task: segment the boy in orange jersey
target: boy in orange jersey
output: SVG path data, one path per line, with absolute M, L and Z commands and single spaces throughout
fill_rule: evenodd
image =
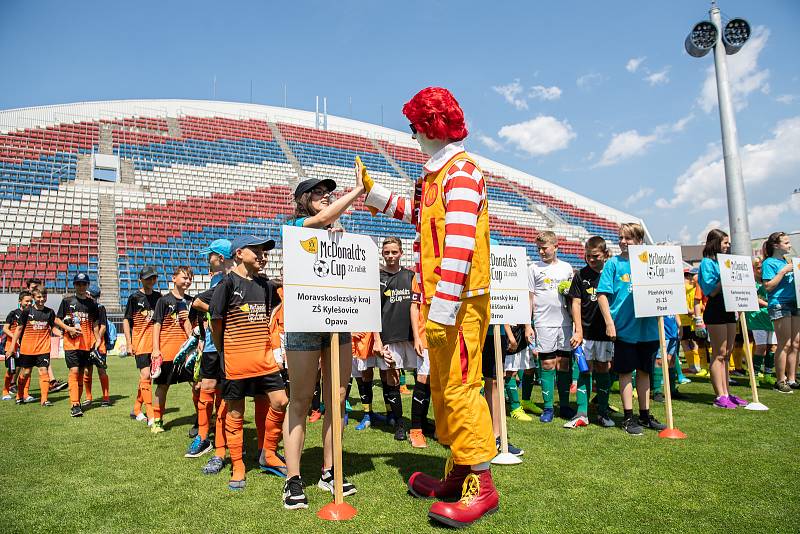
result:
M 162 417 L 166 406 L 166 399 L 169 386 L 188 379 L 175 369 L 173 364 L 175 357 L 182 345 L 192 334 L 192 319 L 195 315 L 191 307 L 193 298 L 185 293 L 191 285 L 193 277 L 193 270 L 187 266 L 179 266 L 174 270 L 172 278 L 173 286 L 170 292 L 160 298 L 155 307 L 152 320 L 153 326 L 151 361 L 151 376 L 156 388 L 153 402 L 154 422 L 150 429 L 152 433 L 164 432 Z
M 153 329 L 153 324 L 152 320 L 155 307 L 162 294 L 153 289 L 158 279 L 158 274 L 156 268 L 147 266 L 139 271 L 140 289 L 129 296 L 123 317 L 123 329 L 126 340 L 126 346 L 128 353 L 134 357 L 139 376 L 136 399 L 131 417 L 138 421 L 147 421 L 150 427 L 153 423 L 152 390 L 150 373 Z M 141 412 L 144 405 L 145 413 Z
M 15 349 L 19 343 L 19 365 L 21 369 L 17 393 L 17 404 L 32 402 L 28 393 L 31 376 L 31 370 L 35 365 L 39 370 L 39 382 L 41 393 L 41 405 L 49 407 L 53 404 L 47 399 L 50 387 L 48 369 L 50 357 L 50 334 L 52 327 L 59 323 L 53 310 L 45 306 L 47 291 L 43 288 L 37 288 L 31 292 L 34 299 L 34 305 L 28 307 L 20 314 L 18 326 L 15 330 L 11 342 L 11 347 Z
M 98 347 L 100 342 L 97 304 L 88 296 L 89 276 L 85 273 L 78 273 L 73 277 L 74 296 L 66 298 L 62 301 L 58 311 L 56 325 L 65 332 L 64 341 L 65 360 L 69 371 L 69 386 L 71 409 L 70 416 L 80 418 L 83 414 L 80 404 L 82 392 L 84 370 L 90 363 L 89 352 Z
M 266 252 L 274 248 L 274 241 L 253 236 L 242 236 L 233 240 L 231 250 L 236 266 L 215 288 L 210 307 L 213 341 L 221 356 L 224 374 L 222 385 L 223 398 L 226 403 L 225 435 L 232 463 L 232 475 L 228 485 L 233 491 L 245 488 L 245 466 L 242 455 L 243 443 L 243 419 L 246 396 L 254 397 L 255 415 L 259 446 L 262 450 L 259 462 L 262 469 L 285 476 L 285 462 L 275 453 L 282 434 L 282 425 L 288 400 L 283 379 L 271 348 L 269 325 L 271 310 L 279 301 L 276 285 L 257 273 L 266 265 Z
M 86 393 L 86 400 L 81 404 L 84 406 L 90 406 L 92 402 L 92 380 L 94 367 L 96 366 L 99 379 L 101 383 L 102 394 L 101 407 L 111 407 L 110 397 L 109 380 L 107 371 L 104 364 L 107 356 L 107 349 L 105 341 L 107 326 L 107 313 L 105 308 L 99 301 L 101 291 L 98 285 L 90 285 L 88 292 L 97 305 L 98 309 L 99 341 L 98 352 L 100 359 L 95 363 L 91 358 L 89 364 L 85 369 L 83 378 L 84 390 Z
M 33 299 L 31 292 L 27 290 L 20 291 L 18 302 L 18 307 L 10 312 L 7 317 L 3 326 L 3 332 L 6 337 L 4 349 L 6 369 L 2 394 L 2 400 L 12 400 L 14 397 L 11 387 L 16 385 L 19 372 L 18 362 L 16 362 L 12 341 L 14 333 L 19 323 L 19 318 L 22 312 L 32 305 Z M 24 401 L 29 396 L 23 396 Z M 36 399 L 31 398 L 30 402 Z

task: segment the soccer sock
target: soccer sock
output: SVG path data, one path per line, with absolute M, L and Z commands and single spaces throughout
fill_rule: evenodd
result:
M 576 394 L 577 404 L 577 411 L 578 415 L 588 415 L 588 399 L 591 388 L 592 376 L 590 372 L 586 372 L 584 373 L 579 373 L 577 384 L 577 390 Z
M 200 394 L 200 390 L 198 389 L 193 388 L 192 391 L 193 404 L 194 406 L 195 412 L 197 415 L 198 411 Z
M 4 378 L 4 384 L 2 392 L 3 396 L 10 395 L 10 389 L 13 383 L 13 374 L 6 371 Z
M 359 395 L 363 410 L 365 414 L 369 414 L 371 411 L 371 406 L 373 398 L 372 385 L 372 381 L 368 382 L 364 381 L 360 376 L 356 380 L 357 386 L 359 391 Z
M 597 396 L 596 398 L 598 413 L 605 415 L 609 410 L 609 400 L 611 385 L 611 375 L 608 373 L 594 373 L 594 377 L 597 389 Z
M 411 429 L 421 429 L 423 421 L 427 416 L 428 407 L 430 402 L 430 385 L 416 382 L 413 390 L 411 410 Z
M 44 403 L 48 401 L 49 388 L 50 386 L 48 373 L 46 371 L 43 373 L 39 372 L 39 379 L 40 393 L 41 397 L 40 402 Z
M 527 401 L 531 400 L 532 393 L 534 385 L 534 377 L 533 373 L 522 373 L 522 400 Z M 552 406 L 552 398 L 551 400 L 551 408 Z
M 346 390 L 345 396 L 345 400 L 346 402 L 349 401 L 352 385 L 352 378 L 348 383 Z
M 275 410 L 269 406 L 266 417 L 266 428 L 262 447 L 267 465 L 276 466 L 282 466 L 286 464 L 276 454 L 278 444 L 282 437 L 282 426 L 285 416 L 285 412 Z
M 243 443 L 243 420 L 242 415 L 228 410 L 225 419 L 225 432 L 226 440 L 230 454 L 232 466 L 232 471 L 231 480 L 245 480 L 245 465 L 242 457 Z
M 543 368 L 541 376 L 541 386 L 545 409 L 550 408 L 552 410 L 553 406 L 555 385 L 556 369 L 544 370 Z M 567 379 L 569 379 L 569 375 L 567 373 Z M 568 391 L 569 385 L 567 385 L 567 393 Z M 524 389 L 523 394 L 524 396 Z
M 520 399 L 516 376 L 512 376 L 505 379 L 504 388 L 510 404 L 511 411 L 515 410 L 520 408 Z
M 678 375 L 677 371 L 674 366 L 670 368 L 668 373 L 670 382 L 670 389 L 671 393 L 677 392 L 678 379 Z
M 254 398 L 254 406 L 255 410 L 254 415 L 254 420 L 257 431 L 257 445 L 258 449 L 263 449 L 264 436 L 265 434 L 267 413 L 269 404 L 266 396 L 259 396 Z
M 653 370 L 652 383 L 652 393 L 663 393 L 663 370 L 661 366 L 654 366 Z
M 154 416 L 153 406 L 152 401 L 152 389 L 151 381 L 147 379 L 140 378 L 139 385 L 139 390 L 141 393 L 142 401 L 145 407 L 145 409 L 148 420 L 153 420 Z
M 93 380 L 93 368 L 89 368 L 88 372 L 84 372 L 82 384 L 87 400 L 93 400 L 92 388 Z M 83 395 L 81 394 L 79 397 Z
M 734 368 L 737 369 L 742 370 L 743 368 L 744 352 L 744 348 L 741 346 L 735 346 L 732 356 Z
M 137 416 L 141 413 L 142 403 L 143 399 L 140 385 L 137 385 L 137 392 L 133 410 L 133 415 Z
M 217 389 L 217 398 L 221 399 L 216 408 L 215 437 L 215 456 L 225 459 L 225 452 L 227 445 L 224 427 L 227 413 L 227 406 L 225 402 L 222 398 L 221 391 Z
M 17 397 L 16 395 L 17 400 L 22 400 L 26 398 L 25 389 L 27 388 L 30 377 L 24 377 L 20 375 L 17 382 Z
M 401 386 L 405 386 L 406 384 L 406 377 L 405 372 L 403 369 L 400 373 L 399 384 Z
M 391 386 L 384 382 L 383 385 L 383 394 L 387 409 L 387 413 L 391 413 L 397 423 L 401 423 L 402 413 L 402 404 L 399 385 Z
M 24 385 L 24 398 L 28 398 L 30 395 L 30 390 L 31 376 L 30 374 L 26 377 Z
M 685 350 L 684 353 L 686 359 L 687 365 L 691 368 L 695 368 L 695 369 L 699 368 L 699 354 L 697 349 L 691 349 L 689 350 Z
M 579 378 L 580 371 L 577 365 L 572 365 L 571 374 L 571 382 L 576 384 Z
M 207 440 L 209 433 L 209 423 L 211 419 L 214 407 L 214 391 L 201 390 L 198 405 L 198 434 L 202 440 Z
M 682 365 L 678 354 L 674 358 L 673 366 L 672 367 L 676 374 L 676 379 L 682 381 L 685 377 L 683 373 Z
M 81 374 L 78 373 L 78 368 L 71 368 L 69 371 L 68 380 L 70 401 L 72 406 L 78 405 L 80 403 L 80 399 L 79 382 L 81 382 L 83 378 Z
M 770 351 L 768 351 L 765 360 L 765 369 L 771 371 L 769 372 L 774 372 L 775 364 L 775 356 L 774 352 Z
M 649 415 L 649 409 L 639 409 L 640 419 L 647 421 L 648 420 L 649 420 L 650 413 Z
M 765 356 L 763 355 L 754 354 L 753 357 L 754 371 L 756 374 L 764 371 L 762 368 L 765 360 Z
M 569 406 L 569 393 L 571 382 L 571 371 L 556 371 L 556 377 L 560 408 L 563 409 Z
M 110 399 L 109 388 L 109 377 L 107 373 L 103 373 L 99 377 L 101 385 L 103 400 L 107 401 Z

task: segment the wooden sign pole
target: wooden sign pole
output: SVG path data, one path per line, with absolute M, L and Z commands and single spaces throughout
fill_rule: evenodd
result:
M 686 439 L 686 434 L 675 428 L 673 416 L 671 392 L 669 373 L 669 356 L 667 350 L 664 327 L 664 317 L 659 315 L 658 320 L 659 337 L 661 360 L 661 365 L 663 377 L 663 384 L 667 422 L 667 428 L 659 433 L 659 437 L 674 439 Z
M 493 326 L 493 334 L 495 358 L 495 380 L 496 394 L 499 400 L 499 410 L 495 417 L 499 417 L 500 428 L 501 451 L 492 461 L 493 464 L 504 465 L 514 465 L 522 462 L 521 458 L 509 453 L 508 448 L 507 426 L 504 393 L 504 369 L 500 329 L 502 326 L 497 324 Z

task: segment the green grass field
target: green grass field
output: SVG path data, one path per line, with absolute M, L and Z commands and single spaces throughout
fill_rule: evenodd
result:
M 170 392 L 165 434 L 151 435 L 143 424 L 129 419 L 137 377 L 132 359 L 112 358 L 109 369 L 114 405 L 110 408 L 90 407 L 83 418 L 69 418 L 67 391 L 51 396 L 55 406 L 0 404 L 2 467 L 0 473 L 3 494 L 0 509 L 0 532 L 230 532 L 417 532 L 439 529 L 427 521 L 428 502 L 408 497 L 405 482 L 413 470 L 441 471 L 446 451 L 436 443 L 421 451 L 393 440 L 387 428 L 355 432 L 352 421 L 344 435 L 344 470 L 360 491 L 348 500 L 359 510 L 355 520 L 331 525 L 316 518 L 315 512 L 331 498 L 315 487 L 321 462 L 320 423 L 309 425 L 303 472 L 310 504 L 309 510 L 284 511 L 280 497 L 282 481 L 250 469 L 246 491 L 234 494 L 227 489 L 227 472 L 212 478 L 199 472 L 208 457 L 184 459 L 193 412 L 189 387 L 182 383 Z M 782 395 L 762 388 L 762 401 L 770 407 L 769 413 L 712 409 L 710 384 L 697 381 L 681 388 L 692 400 L 675 403 L 676 425 L 690 436 L 684 441 L 660 440 L 654 432 L 631 438 L 621 430 L 595 427 L 567 431 L 558 424 L 509 422 L 511 440 L 526 451 L 522 465 L 497 467 L 493 471 L 501 496 L 500 511 L 471 527 L 474 532 L 796 532 L 800 502 L 800 434 L 798 430 L 800 395 Z M 247 415 L 246 444 L 249 467 L 255 466 L 255 428 Z M 66 377 L 62 361 L 56 361 L 57 376 Z M 744 384 L 733 391 L 750 397 Z M 656 406 L 653 413 L 663 419 L 663 407 Z M 380 390 L 376 385 L 376 404 L 381 407 Z M 31 394 L 39 396 L 35 378 Z M 405 410 L 408 415 L 410 397 L 405 397 Z

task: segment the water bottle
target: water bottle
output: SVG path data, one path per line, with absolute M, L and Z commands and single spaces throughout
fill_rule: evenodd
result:
M 589 368 L 582 345 L 574 349 L 574 353 L 578 366 L 580 372 L 585 373 L 589 371 Z
M 8 366 L 9 374 L 13 375 L 16 371 L 16 353 L 13 353 L 8 356 L 9 362 Z
M 81 320 L 79 316 L 75 315 L 73 315 L 73 326 L 80 331 L 79 332 L 79 333 L 72 337 L 79 337 L 82 335 L 81 328 Z

